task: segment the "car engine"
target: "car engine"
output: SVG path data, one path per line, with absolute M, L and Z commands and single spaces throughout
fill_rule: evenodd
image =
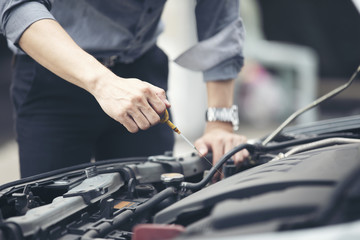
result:
M 174 157 L 171 153 L 143 158 L 115 159 L 71 167 L 23 179 L 0 186 L 0 239 L 146 239 L 219 239 L 223 237 L 235 236 L 239 239 L 256 234 L 290 232 L 352 222 L 360 220 L 360 116 L 352 116 L 293 127 L 288 127 L 265 146 L 261 144 L 261 138 L 257 142 L 241 145 L 223 157 L 214 167 L 196 154 L 179 157 Z M 231 160 L 232 154 L 245 148 L 250 152 L 250 156 L 240 167 L 236 167 Z M 211 177 L 217 168 L 222 169 L 224 179 L 211 185 Z

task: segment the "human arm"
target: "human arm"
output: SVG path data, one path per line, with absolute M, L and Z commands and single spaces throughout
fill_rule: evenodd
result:
M 43 19 L 32 24 L 22 35 L 19 42 L 20 47 L 35 60 L 48 69 L 64 79 L 90 92 L 96 99 L 104 111 L 110 116 L 121 123 L 131 132 L 135 132 L 141 129 L 145 130 L 151 126 L 157 124 L 160 120 L 159 116 L 166 108 L 171 106 L 166 99 L 164 90 L 137 79 L 127 79 L 118 77 L 100 63 L 93 57 L 84 51 L 79 47 L 75 43 L 56 21 L 49 19 Z
M 211 150 L 213 154 L 213 162 L 216 163 L 225 153 L 229 151 L 233 148 L 238 145 L 246 142 L 246 137 L 233 132 L 233 128 L 232 123 L 228 122 L 222 122 L 217 121 L 213 122 L 207 122 L 205 128 L 203 136 L 197 140 L 196 139 L 195 145 L 201 154 L 205 155 Z M 233 100 L 233 96 L 234 80 L 230 80 L 214 81 L 207 82 L 207 92 L 208 98 L 207 103 L 209 107 L 224 108 L 230 108 L 232 104 Z M 236 165 L 239 165 L 249 154 L 247 150 L 243 150 L 234 155 L 233 159 Z
M 244 38 L 244 30 L 242 22 L 239 16 L 239 9 L 238 0 L 198 0 L 197 5 L 195 10 L 197 23 L 197 28 L 199 43 L 187 51 L 178 58 L 176 62 L 183 66 L 193 70 L 204 72 L 204 80 L 207 86 L 208 107 L 229 108 L 233 103 L 234 80 L 237 76 L 243 64 L 243 55 L 242 51 Z M 204 154 L 210 151 L 213 151 L 213 163 L 217 162 L 225 153 L 237 145 L 246 141 L 245 137 L 234 132 L 231 123 L 221 122 L 207 122 L 205 128 L 204 135 L 195 142 L 196 147 Z M 246 150 L 235 155 L 234 160 L 238 164 L 249 154 Z
M 96 99 L 105 112 L 113 118 L 122 123 L 130 132 L 135 132 L 139 129 L 145 129 L 159 122 L 159 116 L 166 108 L 170 106 L 166 99 L 165 94 L 163 90 L 138 79 L 126 79 L 118 77 L 100 63 L 93 57 L 81 49 L 69 36 L 54 19 L 42 3 L 48 1 L 8 1 L 0 3 L 0 10 L 1 16 L 0 20 L 1 32 L 5 34 L 8 39 L 45 67 L 64 79 L 90 92 Z

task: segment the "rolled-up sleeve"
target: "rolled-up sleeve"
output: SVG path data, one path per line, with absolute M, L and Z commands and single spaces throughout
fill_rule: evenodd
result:
M 18 45 L 19 40 L 24 31 L 33 23 L 42 19 L 55 19 L 49 11 L 51 5 L 49 1 L 45 0 L 34 1 L 24 0 L 2 0 L 0 3 L 0 33 L 6 36 L 6 38 L 16 45 Z
M 195 11 L 196 17 L 198 38 L 199 42 L 194 46 L 189 49 L 177 58 L 175 62 L 182 66 L 195 71 L 203 71 L 205 81 L 224 80 L 235 78 L 243 65 L 243 47 L 245 31 L 242 21 L 239 15 L 239 0 L 198 0 Z

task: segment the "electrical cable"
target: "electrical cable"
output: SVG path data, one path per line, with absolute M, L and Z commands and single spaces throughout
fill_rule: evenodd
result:
M 313 108 L 318 105 L 322 102 L 335 96 L 344 90 L 348 87 L 349 87 L 360 71 L 360 65 L 355 72 L 353 74 L 347 83 L 346 83 L 317 99 L 305 107 L 298 110 L 287 118 L 282 124 L 265 139 L 262 143 L 262 145 L 266 145 L 278 135 L 286 126 L 300 115 L 305 112 Z

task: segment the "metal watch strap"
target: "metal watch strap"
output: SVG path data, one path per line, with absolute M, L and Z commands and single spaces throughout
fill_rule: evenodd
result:
M 214 121 L 227 122 L 231 122 L 233 126 L 234 131 L 238 130 L 239 126 L 239 120 L 238 111 L 238 107 L 235 105 L 234 105 L 230 108 L 208 108 L 206 112 L 206 121 L 212 122 Z

